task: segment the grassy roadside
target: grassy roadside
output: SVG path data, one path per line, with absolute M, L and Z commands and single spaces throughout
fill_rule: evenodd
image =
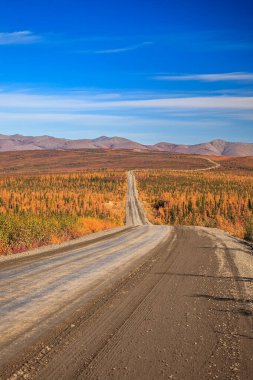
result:
M 126 190 L 125 175 L 124 171 L 104 171 L 100 172 L 88 172 L 80 174 L 29 176 L 8 176 L 0 179 L 0 254 L 16 253 L 48 244 L 57 243 L 92 233 L 119 226 L 124 224 L 125 216 L 125 196 Z
M 210 227 L 217 227 L 233 234 L 238 237 L 250 240 L 253 240 L 253 176 L 243 175 L 235 175 L 219 171 L 201 172 L 174 172 L 166 170 L 150 170 L 148 171 L 136 171 L 136 177 L 139 190 L 139 194 L 147 212 L 149 220 L 154 224 L 177 225 L 196 225 Z

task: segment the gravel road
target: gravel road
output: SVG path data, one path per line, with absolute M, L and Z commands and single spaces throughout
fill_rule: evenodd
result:
M 101 234 L 83 242 L 59 249 L 0 262 L 0 336 L 0 379 L 7 379 L 162 379 L 250 379 L 253 372 L 252 304 L 253 300 L 253 256 L 249 246 L 219 230 L 199 227 L 171 227 L 150 225 L 139 202 L 133 172 L 128 172 L 128 180 L 126 227 Z

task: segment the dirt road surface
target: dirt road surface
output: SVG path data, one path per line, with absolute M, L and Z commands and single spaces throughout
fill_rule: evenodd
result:
M 95 236 L 88 241 L 53 251 L 0 262 L 0 289 L 1 293 L 0 330 L 0 379 L 214 379 L 252 379 L 253 367 L 252 305 L 253 301 L 253 260 L 251 248 L 220 230 L 197 227 L 179 227 L 153 226 L 148 223 L 139 201 L 133 173 L 129 172 L 128 177 L 127 210 L 126 227 Z
M 143 225 L 151 225 L 146 216 L 140 201 L 138 197 L 138 192 L 137 190 L 135 177 L 133 171 L 129 171 L 127 175 L 127 194 L 126 215 L 126 225 L 128 226 Z

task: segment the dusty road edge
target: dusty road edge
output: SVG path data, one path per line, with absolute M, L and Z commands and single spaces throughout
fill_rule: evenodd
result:
M 140 281 L 149 273 L 153 267 L 160 252 L 171 244 L 174 240 L 173 227 L 169 227 L 169 233 L 158 245 L 127 267 L 125 271 L 115 278 L 112 284 L 103 291 L 96 294 L 86 305 L 69 315 L 67 319 L 63 321 L 59 324 L 45 336 L 39 339 L 37 343 L 33 347 L 22 353 L 22 358 L 19 357 L 16 361 L 5 366 L 1 369 L 0 376 L 0 380 L 14 380 L 20 378 L 35 378 L 37 373 L 45 367 L 58 351 L 65 347 L 65 344 L 71 344 L 72 335 L 76 333 L 76 329 L 80 329 L 93 318 L 96 313 L 101 313 L 101 310 L 105 307 L 121 294 L 124 289 L 128 287 L 137 286 Z M 90 362 L 95 358 L 92 355 Z M 119 325 L 114 331 L 117 332 Z M 107 341 L 112 338 L 108 337 Z

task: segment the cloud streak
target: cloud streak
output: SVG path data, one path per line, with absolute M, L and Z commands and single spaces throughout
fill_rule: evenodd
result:
M 175 127 L 207 127 L 212 128 L 217 125 L 217 121 L 208 119 L 195 121 L 187 120 L 177 120 L 165 118 L 148 118 L 144 116 L 115 115 L 99 114 L 101 115 L 96 114 L 64 113 L 26 113 L 0 112 L 0 122 L 4 123 L 4 126 L 13 124 L 18 125 L 25 123 L 26 125 L 36 123 L 42 124 L 47 123 L 63 125 L 69 125 L 83 127 L 102 127 L 106 126 L 123 128 L 130 127 L 145 127 L 149 128 L 158 127 L 162 128 Z M 219 121 L 219 126 L 226 126 L 230 124 L 226 121 Z
M 175 134 L 180 130 L 185 139 L 187 131 L 193 131 L 197 134 L 211 133 L 213 137 L 221 136 L 220 133 L 230 133 L 231 128 L 238 129 L 240 133 L 248 134 L 252 133 L 253 103 L 253 97 L 234 96 L 215 96 L 163 98 L 157 94 L 149 94 L 137 93 L 131 94 L 127 93 L 113 94 L 90 91 L 76 92 L 61 92 L 57 94 L 44 94 L 40 93 L 6 90 L 0 93 L 0 133 L 10 134 L 14 132 L 23 133 L 27 130 L 29 135 L 32 130 L 49 134 L 53 131 L 61 131 L 66 130 L 68 134 L 72 136 L 73 127 L 82 137 L 84 132 L 91 135 L 118 134 L 122 135 L 123 131 L 127 131 L 126 136 L 132 133 L 150 133 L 154 136 L 158 133 L 163 133 L 165 137 Z
M 96 55 L 101 54 L 113 54 L 122 53 L 139 49 L 149 45 L 151 45 L 154 43 L 150 42 L 145 42 L 138 44 L 124 47 L 114 48 L 103 49 L 95 50 L 84 50 L 78 51 L 79 53 L 88 54 L 92 54 Z
M 0 107 L 8 109 L 22 109 L 61 110 L 83 111 L 96 110 L 121 110 L 130 109 L 134 110 L 139 109 L 152 109 L 173 110 L 178 109 L 199 110 L 204 109 L 223 110 L 253 110 L 253 97 L 248 96 L 214 96 L 192 97 L 168 98 L 162 98 L 142 99 L 144 98 L 121 100 L 107 100 L 100 99 L 96 100 L 93 98 L 71 95 L 72 94 L 60 95 L 40 95 L 24 93 L 0 93 Z
M 156 80 L 167 81 L 191 81 L 212 82 L 230 81 L 231 82 L 236 81 L 240 81 L 253 82 L 253 73 L 241 72 L 231 72 L 233 73 L 229 73 L 207 74 L 200 74 L 178 75 L 161 75 L 155 76 L 152 78 Z
M 31 44 L 39 42 L 42 38 L 38 35 L 37 35 L 30 31 L 26 30 L 27 31 L 8 32 L 4 33 L 0 33 L 0 45 L 12 45 L 27 44 Z

